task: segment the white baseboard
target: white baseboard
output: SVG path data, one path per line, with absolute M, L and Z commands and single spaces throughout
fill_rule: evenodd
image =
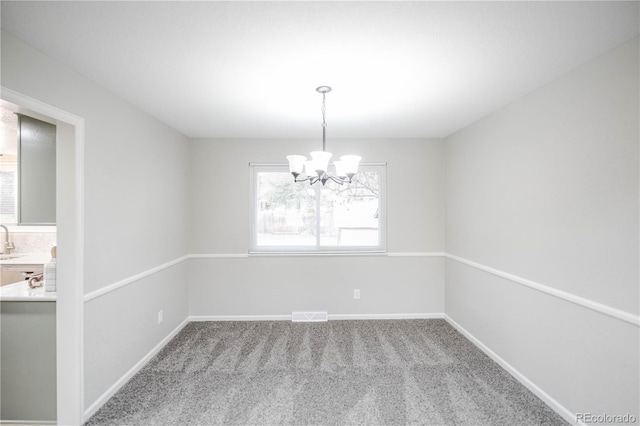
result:
M 582 425 L 576 419 L 576 415 L 569 410 L 548 394 L 507 362 L 464 328 L 449 316 L 444 313 L 444 319 L 458 331 L 474 344 L 494 361 L 498 364 L 527 388 L 564 419 L 564 420 L 573 425 Z
M 376 320 L 419 319 L 440 319 L 444 318 L 444 313 L 409 313 L 393 314 L 389 314 L 329 314 L 329 320 Z
M 213 321 L 291 321 L 291 314 L 286 315 L 215 315 L 195 316 L 191 316 L 187 319 L 192 322 Z
M 442 319 L 445 317 L 443 313 L 389 313 L 385 314 L 328 314 L 329 320 L 356 320 L 409 319 Z M 205 321 L 291 321 L 292 317 L 290 314 L 286 315 L 220 315 L 192 316 L 187 319 L 190 321 L 196 322 Z
M 189 317 L 181 323 L 168 335 L 163 339 L 149 352 L 128 371 L 90 406 L 84 411 L 84 422 L 88 421 L 113 395 L 137 373 L 158 353 L 166 346 L 169 341 L 179 333 L 189 322 Z

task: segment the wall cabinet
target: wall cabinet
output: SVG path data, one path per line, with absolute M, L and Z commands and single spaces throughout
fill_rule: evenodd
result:
M 23 225 L 55 225 L 56 221 L 56 126 L 52 124 L 18 113 L 19 121 L 18 170 L 19 171 L 18 222 Z

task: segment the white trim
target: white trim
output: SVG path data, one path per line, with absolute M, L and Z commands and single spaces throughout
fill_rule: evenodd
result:
M 187 258 L 194 259 L 203 259 L 232 258 L 248 258 L 250 254 L 246 253 L 227 253 L 229 254 L 221 253 L 205 253 L 201 254 L 189 254 Z
M 445 257 L 447 253 L 441 252 L 389 252 L 386 254 L 390 257 Z
M 249 252 L 248 257 L 269 257 L 271 256 L 280 257 L 317 256 L 336 256 L 340 257 L 345 256 L 375 256 L 398 257 L 444 257 L 447 255 L 443 252 L 395 252 L 373 251 L 364 251 L 360 252 L 356 251 L 346 252 L 335 251 L 319 252 L 321 251 L 311 252 L 279 252 Z M 205 255 L 198 255 L 204 258 Z
M 84 296 L 84 301 L 85 303 L 116 290 L 127 285 L 140 280 L 156 273 L 180 263 L 188 259 L 189 255 L 186 255 L 137 274 L 89 293 Z
M 447 258 L 467 265 L 522 285 L 580 306 L 603 314 L 636 326 L 640 328 L 640 316 L 629 313 L 616 308 L 593 301 L 574 294 L 520 277 L 456 256 L 450 254 L 446 254 Z
M 328 311 L 293 311 L 291 317 L 291 322 L 327 322 L 329 318 L 328 317 Z
M 387 256 L 387 253 L 383 251 L 332 251 L 328 250 L 326 251 L 310 251 L 288 252 L 273 251 L 249 252 L 249 257 L 327 257 L 345 257 L 354 256 L 358 257 L 383 256 Z
M 190 316 L 187 320 L 195 322 L 212 321 L 291 321 L 291 314 L 286 315 L 214 315 L 194 316 Z
M 329 321 L 334 320 L 382 320 L 411 319 L 440 319 L 445 318 L 445 313 L 387 313 L 385 314 L 328 314 Z M 282 315 L 212 315 L 190 316 L 189 321 L 197 322 L 210 321 L 291 321 L 292 317 L 291 313 Z
M 329 320 L 390 320 L 413 319 L 443 319 L 446 315 L 443 313 L 388 313 L 384 314 L 329 314 Z
M 266 167 L 278 167 L 276 168 L 288 167 L 288 162 L 248 162 L 249 166 Z M 360 165 L 369 166 L 386 166 L 389 164 L 386 162 L 361 162 Z
M 105 392 L 84 411 L 84 422 L 88 421 L 112 396 L 137 373 L 156 355 L 190 322 L 189 317 L 181 323 L 168 335 L 164 338 L 141 359 L 118 380 Z
M 581 424 L 576 421 L 575 413 L 573 413 L 548 394 L 488 347 L 445 313 L 443 318 L 452 326 L 510 374 L 551 408 L 568 422 L 575 425 Z
M 387 253 L 323 253 L 317 252 L 315 253 L 262 253 L 258 254 L 252 253 L 203 253 L 189 254 L 124 279 L 106 286 L 84 295 L 83 299 L 85 303 L 93 300 L 128 285 L 189 259 L 233 259 L 257 257 L 261 257 L 282 256 L 286 257 L 311 256 L 378 256 L 403 257 L 431 257 L 444 256 L 444 253 L 434 252 L 409 252 Z
M 310 256 L 376 256 L 399 257 L 445 257 L 447 253 L 441 252 L 300 252 L 296 253 L 290 252 L 249 252 L 247 253 L 193 253 L 186 256 L 190 259 L 220 259 L 241 258 L 264 257 L 287 257 Z
M 76 241 L 75 260 L 76 264 L 74 293 L 74 303 L 78 312 L 75 319 L 77 324 L 74 328 L 77 334 L 77 348 L 75 348 L 78 353 L 78 379 L 78 406 L 74 409 L 79 412 L 78 416 L 81 420 L 85 402 L 84 361 L 84 304 L 81 299 L 84 292 L 84 270 L 85 266 L 84 233 L 84 226 L 85 222 L 84 207 L 85 201 L 84 197 L 85 145 L 84 139 L 85 131 L 84 119 L 75 122 L 75 169 L 76 226 L 75 235 Z M 68 398 L 62 399 L 58 392 L 57 411 L 57 424 L 62 424 L 66 421 L 66 417 L 59 407 L 66 405 Z M 67 326 L 67 321 L 61 322 L 58 316 L 57 330 Z M 59 379 L 61 370 L 65 371 L 67 367 L 63 365 L 56 368 Z M 73 358 L 66 363 L 74 363 Z
M 232 259 L 277 256 L 288 257 L 311 256 L 377 256 L 400 257 L 445 257 L 522 285 L 541 292 L 550 295 L 636 326 L 640 326 L 640 316 L 620 310 L 616 308 L 593 301 L 580 296 L 498 270 L 457 256 L 443 252 L 400 252 L 378 253 L 318 253 L 209 253 L 189 254 L 135 275 L 84 295 L 85 303 L 170 267 L 189 259 Z
M 53 119 L 60 123 L 64 123 L 74 128 L 73 150 L 74 154 L 74 188 L 73 199 L 74 203 L 73 252 L 69 254 L 74 258 L 73 281 L 68 283 L 67 290 L 58 292 L 58 303 L 68 304 L 66 309 L 58 309 L 56 314 L 57 354 L 56 370 L 58 379 L 57 384 L 57 423 L 62 424 L 78 424 L 83 420 L 84 400 L 84 307 L 82 300 L 84 281 L 84 167 L 85 123 L 83 118 L 8 88 L 0 85 L 0 98 L 26 109 Z
M 46 425 L 50 424 L 55 425 L 58 423 L 55 421 L 31 420 L 0 420 L 0 424 L 19 425 L 26 425 L 30 426 L 39 425 Z

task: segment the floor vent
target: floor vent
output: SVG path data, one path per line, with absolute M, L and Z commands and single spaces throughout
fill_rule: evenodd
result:
M 292 312 L 292 322 L 324 322 L 328 321 L 328 313 L 325 311 L 321 311 L 319 312 Z

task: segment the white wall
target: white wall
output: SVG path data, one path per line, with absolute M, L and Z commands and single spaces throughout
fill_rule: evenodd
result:
M 139 280 L 85 303 L 85 332 L 84 342 L 85 382 L 85 399 L 87 408 L 91 414 L 111 396 L 115 388 L 123 384 L 122 379 L 128 379 L 132 368 L 139 367 L 138 363 L 142 360 L 186 319 L 188 314 L 187 281 L 187 273 L 185 261 Z M 157 316 L 159 311 L 163 311 L 163 322 L 158 325 Z
M 637 38 L 594 60 L 470 126 L 446 138 L 447 178 L 446 253 L 479 264 L 480 269 L 450 258 L 446 262 L 446 314 L 572 413 L 639 414 L 638 326 L 582 306 L 593 301 L 597 307 L 636 319 L 639 312 L 638 261 L 639 212 L 638 45 Z M 489 267 L 541 285 L 542 292 L 482 270 Z M 547 293 L 561 290 L 562 299 Z M 582 301 L 583 305 L 572 303 L 566 299 Z
M 443 257 L 418 256 L 414 254 L 442 253 L 444 244 L 444 147 L 441 140 L 330 140 L 327 149 L 337 154 L 356 152 L 363 156 L 365 162 L 387 162 L 387 219 L 388 251 L 394 253 L 414 253 L 409 257 L 375 256 L 247 257 L 250 238 L 250 199 L 249 162 L 283 162 L 288 153 L 307 153 L 317 148 L 320 141 L 232 140 L 191 140 L 192 192 L 190 253 L 218 256 L 190 260 L 190 314 L 201 316 L 238 315 L 286 315 L 295 310 L 326 310 L 331 314 L 388 314 L 443 313 Z M 358 302 L 353 300 L 353 288 L 361 289 L 362 297 Z M 226 258 L 219 255 L 246 255 L 240 258 Z
M 188 143 L 187 138 L 59 63 L 44 55 L 4 31 L 2 37 L 2 86 L 80 117 L 84 118 L 84 220 L 84 294 L 87 299 L 99 291 L 187 254 L 188 164 Z M 103 296 L 86 301 L 84 305 L 85 367 L 85 408 L 89 406 L 146 353 L 187 317 L 186 279 L 182 263 L 158 272 L 148 279 L 138 280 Z M 164 309 L 165 323 L 156 326 L 156 314 L 159 309 Z

